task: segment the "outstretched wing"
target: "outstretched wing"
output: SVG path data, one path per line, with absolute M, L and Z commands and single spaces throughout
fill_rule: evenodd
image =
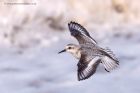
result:
M 102 56 L 101 61 L 104 66 L 106 71 L 109 72 L 114 69 L 118 67 L 119 65 L 119 61 L 118 60 L 110 49 L 102 49 L 100 50 L 104 56 Z
M 97 44 L 97 43 L 90 35 L 84 27 L 79 24 L 75 22 L 72 22 L 68 23 L 68 26 L 72 36 L 73 36 L 78 40 L 79 44 L 87 44 L 88 43 L 93 44 Z
M 101 62 L 99 57 L 97 56 L 93 57 L 95 58 L 90 58 L 90 59 L 86 57 L 88 56 L 85 55 L 81 55 L 81 60 L 80 58 L 78 65 L 77 63 L 78 69 L 78 74 L 77 72 L 78 78 L 79 81 L 87 79 L 93 75 L 95 73 L 98 66 L 100 62 Z

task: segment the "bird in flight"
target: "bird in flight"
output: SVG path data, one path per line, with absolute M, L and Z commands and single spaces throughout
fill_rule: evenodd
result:
M 96 41 L 93 39 L 85 28 L 79 24 L 75 22 L 69 22 L 68 25 L 71 35 L 78 40 L 79 44 L 79 45 L 74 44 L 70 44 L 66 45 L 65 49 L 59 52 L 60 53 L 64 52 L 68 52 L 72 54 L 75 58 L 79 59 L 79 61 L 77 65 L 78 67 L 77 72 L 77 76 L 79 81 L 87 79 L 93 75 L 96 71 L 96 70 L 100 63 L 101 64 L 103 65 L 105 70 L 108 72 L 109 72 L 119 66 L 119 62 L 118 60 L 110 49 L 107 49 L 99 47 Z

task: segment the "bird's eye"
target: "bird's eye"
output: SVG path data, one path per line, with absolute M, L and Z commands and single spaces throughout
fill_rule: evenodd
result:
M 68 49 L 71 49 L 73 47 L 68 47 Z

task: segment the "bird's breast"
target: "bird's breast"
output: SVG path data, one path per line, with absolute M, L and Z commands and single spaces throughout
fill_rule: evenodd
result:
M 80 59 L 81 57 L 81 52 L 79 51 L 74 52 L 76 53 L 72 53 L 72 54 L 75 58 Z

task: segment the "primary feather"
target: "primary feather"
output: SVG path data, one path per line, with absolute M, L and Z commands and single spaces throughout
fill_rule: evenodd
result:
M 84 27 L 79 24 L 74 22 L 70 22 L 69 24 L 68 22 L 68 26 L 72 36 L 73 36 L 77 39 L 80 44 L 90 43 L 94 44 L 98 44 L 97 43 L 90 35 Z

